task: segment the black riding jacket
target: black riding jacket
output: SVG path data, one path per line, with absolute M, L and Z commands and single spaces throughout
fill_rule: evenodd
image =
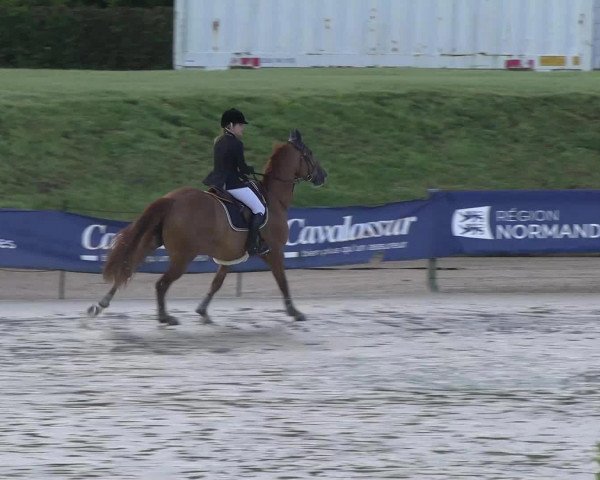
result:
M 211 186 L 216 186 L 227 189 L 232 189 L 245 187 L 247 179 L 246 174 L 253 173 L 254 169 L 245 163 L 243 143 L 235 135 L 227 130 L 222 136 L 218 138 L 214 145 L 214 165 L 213 170 L 203 181 L 204 184 Z

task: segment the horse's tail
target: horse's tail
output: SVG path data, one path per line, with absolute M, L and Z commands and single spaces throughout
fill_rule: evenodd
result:
M 170 198 L 162 197 L 150 204 L 137 220 L 119 232 L 115 238 L 112 249 L 103 268 L 103 277 L 108 282 L 112 282 L 117 289 L 126 283 L 133 275 L 139 265 L 148 253 L 162 245 L 162 226 L 164 219 L 170 210 L 174 201 Z

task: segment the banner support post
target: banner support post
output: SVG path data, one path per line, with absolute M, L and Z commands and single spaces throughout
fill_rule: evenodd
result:
M 437 270 L 437 258 L 428 258 L 428 286 L 430 291 L 436 293 L 440 291 L 437 284 L 437 278 L 436 274 Z
M 238 272 L 236 278 L 236 297 L 241 297 L 242 295 L 242 272 Z
M 66 273 L 64 270 L 60 270 L 59 275 L 59 283 L 58 298 L 62 300 L 65 299 L 65 289 L 66 277 Z
M 427 277 L 428 287 L 431 292 L 435 293 L 439 292 L 439 288 L 437 282 L 437 257 L 429 257 L 428 260 Z M 433 196 L 431 195 L 441 190 L 434 188 L 428 188 L 427 190 L 429 199 Z M 433 242 L 433 235 L 431 235 L 432 240 Z

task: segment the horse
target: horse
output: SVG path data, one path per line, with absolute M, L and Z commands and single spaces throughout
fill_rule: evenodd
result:
M 116 235 L 103 270 L 103 277 L 108 282 L 112 282 L 112 288 L 98 303 L 89 307 L 87 312 L 90 317 L 94 317 L 108 307 L 117 290 L 129 281 L 146 256 L 163 244 L 169 255 L 169 267 L 155 284 L 159 324 L 176 325 L 180 322 L 166 311 L 165 296 L 171 284 L 184 274 L 190 262 L 198 255 L 206 255 L 213 258 L 219 265 L 208 292 L 195 311 L 200 315 L 204 323 L 213 323 L 207 311 L 213 297 L 221 287 L 231 265 L 247 259 L 246 246 L 247 232 L 235 230 L 230 226 L 223 206 L 211 193 L 192 187 L 183 187 L 168 193 L 148 205 L 140 216 Z M 286 313 L 297 321 L 304 321 L 306 316 L 294 307 L 285 274 L 284 249 L 289 234 L 287 212 L 292 202 L 295 185 L 302 181 L 310 182 L 315 186 L 324 185 L 328 174 L 309 148 L 303 143 L 301 133 L 293 129 L 287 142 L 276 146 L 265 166 L 259 186 L 262 190 L 268 207 L 268 221 L 261 229 L 261 236 L 270 249 L 262 258 L 270 268 L 283 297 Z

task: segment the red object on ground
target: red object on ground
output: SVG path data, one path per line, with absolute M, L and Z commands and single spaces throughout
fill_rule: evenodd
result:
M 525 62 L 520 59 L 509 59 L 505 61 L 505 68 L 511 70 L 532 70 L 534 67 L 534 61 L 531 59 L 526 60 Z
M 236 57 L 231 60 L 231 67 L 244 68 L 260 68 L 260 57 Z

